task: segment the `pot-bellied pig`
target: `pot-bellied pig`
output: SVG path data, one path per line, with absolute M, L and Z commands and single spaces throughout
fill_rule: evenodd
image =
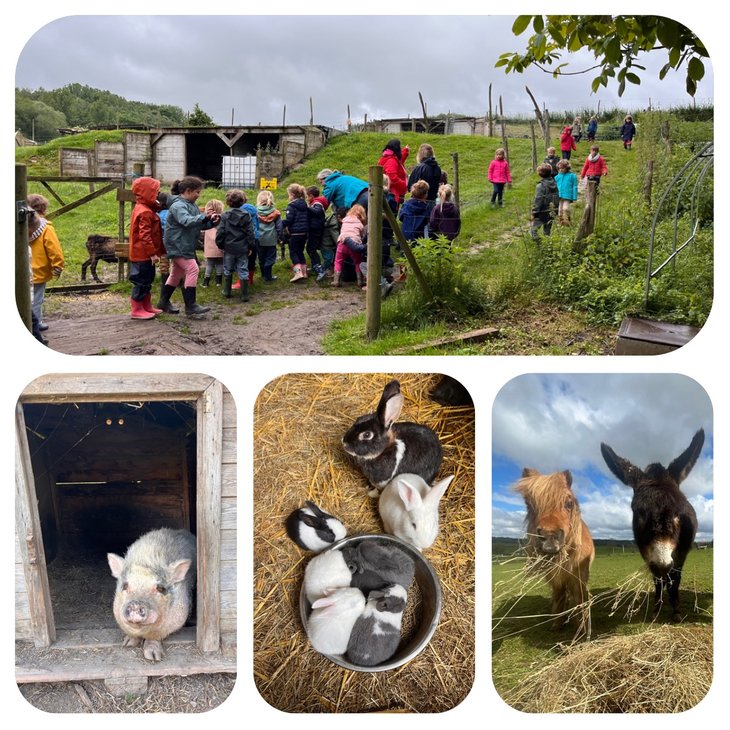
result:
M 162 641 L 184 625 L 190 613 L 196 573 L 196 538 L 188 531 L 163 528 L 146 533 L 129 546 L 124 557 L 111 553 L 107 555 L 112 574 L 118 580 L 113 607 L 114 618 L 126 636 L 122 645 L 136 647 L 143 643 L 143 653 L 145 658 L 152 661 L 160 661 L 164 656 Z

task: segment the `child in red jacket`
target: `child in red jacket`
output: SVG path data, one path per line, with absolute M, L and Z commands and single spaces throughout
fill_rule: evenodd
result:
M 571 155 L 571 152 L 577 149 L 574 137 L 572 135 L 572 126 L 565 126 L 560 139 L 561 155 L 563 159 L 570 159 Z
M 581 180 L 587 177 L 589 181 L 595 182 L 597 187 L 600 182 L 601 177 L 607 175 L 607 168 L 605 160 L 599 153 L 599 149 L 598 145 L 593 145 L 589 156 L 587 157 L 581 172 Z
M 490 164 L 488 170 L 488 181 L 492 183 L 493 189 L 491 200 L 491 204 L 494 208 L 495 205 L 502 206 L 503 192 L 505 185 L 512 182 L 511 175 L 504 148 L 498 148 L 495 152 L 495 157 Z
M 129 278 L 133 285 L 131 297 L 131 318 L 144 320 L 152 318 L 162 311 L 151 304 L 151 289 L 155 276 L 155 265 L 165 253 L 160 219 L 158 214 L 159 206 L 157 198 L 160 188 L 160 181 L 150 177 L 140 177 L 133 181 L 132 188 L 136 201 L 131 214 L 129 236 L 129 251 L 130 271 Z

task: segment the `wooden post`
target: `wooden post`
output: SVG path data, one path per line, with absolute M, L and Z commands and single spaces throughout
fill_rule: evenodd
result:
M 423 113 L 424 127 L 424 132 L 428 133 L 429 129 L 429 122 L 427 112 L 427 108 L 424 102 L 421 92 L 419 90 L 418 94 L 422 109 Z
M 309 97 L 310 115 L 310 126 L 313 126 L 314 122 L 313 121 L 313 101 L 311 96 Z
M 586 203 L 580 225 L 576 234 L 575 243 L 577 244 L 593 232 L 595 224 L 596 210 L 597 188 L 596 182 L 588 180 L 586 194 Z
M 458 210 L 460 208 L 459 195 L 459 157 L 458 153 L 452 153 L 453 169 L 453 189 L 455 204 Z
M 366 332 L 369 340 L 377 339 L 379 333 L 381 316 L 381 289 L 380 284 L 382 273 L 382 240 L 383 218 L 383 169 L 378 165 L 369 167 L 368 233 L 367 252 Z
M 537 153 L 536 141 L 535 128 L 534 121 L 530 120 L 530 128 L 532 148 L 531 150 L 532 158 L 532 166 L 533 170 L 536 170 L 538 162 Z
M 502 100 L 501 95 L 499 98 L 500 126 L 501 128 L 502 146 L 505 151 L 505 158 L 509 163 L 509 153 L 508 142 L 506 134 L 506 127 L 504 119 Z
M 649 160 L 647 164 L 647 171 L 644 179 L 643 192 L 645 201 L 648 207 L 651 208 L 653 179 L 654 160 Z
M 285 127 L 286 125 L 286 104 L 285 103 L 283 107 L 283 111 L 282 126 Z
M 383 205 L 383 212 L 388 220 L 395 235 L 417 280 L 423 291 L 429 301 L 433 299 L 433 295 L 427 282 L 421 271 L 408 243 L 403 234 L 399 223 L 389 205 Z
M 32 331 L 31 301 L 30 288 L 30 272 L 28 234 L 28 223 L 27 216 L 19 212 L 21 208 L 26 208 L 27 188 L 27 167 L 23 164 L 15 164 L 15 199 L 16 203 L 15 240 L 15 288 L 16 304 L 22 320 L 28 330 Z
M 491 81 L 489 85 L 488 100 L 489 104 L 488 121 L 488 136 L 491 137 L 493 136 L 493 124 L 492 101 L 492 84 Z
M 349 132 L 351 132 L 351 117 L 350 106 L 348 103 L 347 108 L 347 119 L 346 124 L 348 133 Z

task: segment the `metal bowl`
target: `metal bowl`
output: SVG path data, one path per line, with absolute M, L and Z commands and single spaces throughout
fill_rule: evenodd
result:
M 350 663 L 344 655 L 324 655 L 335 664 L 347 669 L 364 672 L 378 672 L 391 670 L 407 663 L 419 654 L 428 644 L 437 628 L 442 607 L 442 594 L 439 580 L 433 568 L 427 560 L 415 547 L 392 535 L 380 534 L 366 534 L 346 537 L 327 548 L 324 552 L 341 548 L 346 545 L 355 545 L 367 540 L 374 540 L 386 543 L 395 543 L 413 558 L 415 563 L 415 578 L 414 583 L 420 595 L 420 620 L 410 633 L 406 640 L 402 641 L 397 651 L 388 661 L 372 667 L 366 667 Z M 301 587 L 299 604 L 302 623 L 306 630 L 311 610 L 311 606 L 305 595 L 304 586 Z M 409 589 L 409 599 L 414 588 Z

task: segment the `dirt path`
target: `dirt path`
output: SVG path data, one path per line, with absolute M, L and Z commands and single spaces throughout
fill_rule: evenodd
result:
M 70 355 L 322 355 L 322 339 L 332 321 L 352 317 L 364 308 L 366 295 L 351 284 L 339 289 L 318 286 L 312 281 L 301 287 L 264 289 L 261 285 L 253 287 L 250 303 L 242 303 L 237 297 L 229 300 L 212 297 L 210 313 L 201 316 L 165 315 L 146 321 L 132 320 L 129 316 L 129 301 L 127 296 L 106 291 L 88 294 L 48 295 L 44 306 L 45 318 L 50 327 L 44 334 L 51 349 Z M 176 292 L 173 301 L 183 307 Z

